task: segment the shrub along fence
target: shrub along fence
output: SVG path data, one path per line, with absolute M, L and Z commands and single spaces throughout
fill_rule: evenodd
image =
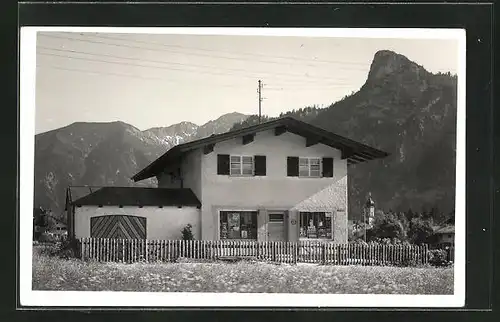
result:
M 349 244 L 337 244 L 329 242 L 308 241 L 292 242 L 278 242 L 236 241 L 224 240 L 214 241 L 192 240 L 147 240 L 84 238 L 78 240 L 78 256 L 83 260 L 107 261 L 133 263 L 141 261 L 152 262 L 173 262 L 180 258 L 186 258 L 202 260 L 218 260 L 228 258 L 245 258 L 263 261 L 294 264 L 299 263 L 314 263 L 340 265 L 387 265 L 412 266 L 428 263 L 428 249 L 427 245 L 418 246 L 414 245 Z

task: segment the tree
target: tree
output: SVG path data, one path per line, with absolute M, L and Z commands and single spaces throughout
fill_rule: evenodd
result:
M 47 210 L 46 210 L 41 207 L 37 208 L 34 208 L 33 211 L 33 222 L 34 226 L 45 227 L 49 226 L 48 225 Z
M 455 223 L 455 212 L 453 209 L 446 217 L 446 219 L 444 223 L 448 225 L 454 225 Z
M 397 217 L 399 221 L 403 227 L 404 231 L 407 232 L 409 228 L 409 222 L 410 222 L 406 216 L 407 215 L 403 212 L 399 212 Z
M 410 221 L 408 233 L 408 237 L 411 242 L 418 245 L 429 242 L 429 238 L 433 235 L 434 232 L 432 227 L 431 220 L 427 219 L 416 217 Z
M 33 239 L 37 241 L 43 231 L 45 231 L 48 227 L 49 222 L 48 221 L 47 210 L 41 207 L 38 207 L 33 209 Z
M 405 214 L 408 221 L 410 221 L 419 214 L 413 212 L 411 208 L 409 208 L 409 210 L 405 213 L 407 214 Z
M 396 238 L 400 240 L 406 239 L 406 233 L 402 223 L 399 220 L 397 216 L 390 212 L 386 214 L 382 215 L 378 212 L 378 216 L 375 217 L 373 227 L 367 233 L 367 239 L 381 238 L 379 239 L 388 238 L 392 239 Z

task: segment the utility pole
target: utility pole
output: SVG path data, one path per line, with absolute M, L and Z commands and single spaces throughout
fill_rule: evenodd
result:
M 261 106 L 262 100 L 263 100 L 261 95 L 262 93 L 262 81 L 260 80 L 258 80 L 258 90 L 257 88 L 258 96 L 259 113 L 259 117 L 258 121 L 260 125 L 261 122 Z

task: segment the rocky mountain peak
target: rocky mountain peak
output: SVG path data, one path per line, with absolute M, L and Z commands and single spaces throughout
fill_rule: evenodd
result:
M 419 81 L 425 76 L 429 74 L 423 67 L 410 60 L 405 56 L 389 50 L 381 50 L 375 53 L 369 72 L 366 84 L 375 84 L 384 81 L 393 80 L 399 83 L 402 81 Z

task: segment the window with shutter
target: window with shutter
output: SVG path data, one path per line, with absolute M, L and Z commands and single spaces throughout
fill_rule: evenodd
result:
M 302 157 L 300 158 L 299 159 L 299 177 L 321 177 L 321 159 L 319 158 L 312 158 Z
M 231 155 L 230 158 L 230 173 L 228 173 L 232 176 L 252 176 L 254 173 L 254 157 L 252 156 L 247 156 Z
M 241 156 L 231 156 L 230 159 L 230 175 L 240 175 L 241 173 Z
M 324 177 L 333 177 L 333 158 L 329 157 L 325 157 L 324 159 L 323 157 L 322 172 L 323 172 L 322 175 Z
M 254 175 L 257 176 L 266 176 L 266 170 L 267 166 L 266 161 L 266 156 L 261 155 L 258 155 L 254 156 Z
M 321 175 L 321 162 L 319 158 L 313 158 L 309 159 L 309 166 L 310 170 L 309 175 L 311 177 L 320 177 Z
M 253 156 L 243 156 L 241 157 L 242 161 L 242 175 L 253 175 L 254 169 L 254 167 Z
M 299 158 L 297 157 L 287 157 L 287 176 L 299 176 Z
M 230 156 L 225 154 L 221 154 L 217 155 L 217 174 L 220 175 L 229 175 L 230 173 Z
M 309 176 L 309 163 L 307 158 L 300 158 L 299 161 L 299 176 L 301 177 L 305 177 Z

